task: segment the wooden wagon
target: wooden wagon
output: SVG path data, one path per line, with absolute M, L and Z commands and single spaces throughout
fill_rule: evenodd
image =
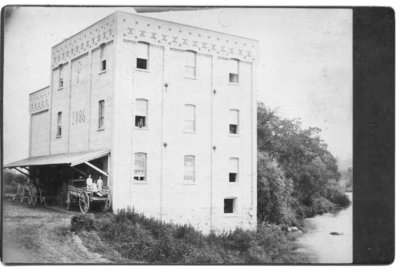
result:
M 44 205 L 45 206 L 47 206 L 45 200 L 44 191 L 42 187 L 38 185 L 34 184 L 30 182 L 25 182 L 23 183 L 19 183 L 17 187 L 17 192 L 15 198 L 21 202 L 22 203 L 26 202 L 30 205 L 36 207 L 36 206 L 38 202 Z
M 81 213 L 86 214 L 89 210 L 92 203 L 100 203 L 102 211 L 105 212 L 109 210 L 111 206 L 111 201 L 109 189 L 106 187 L 102 188 L 101 192 L 96 192 L 91 190 L 86 187 L 86 181 L 83 179 L 76 179 L 68 181 L 67 196 L 67 209 L 68 211 L 73 203 L 78 204 L 80 209 Z

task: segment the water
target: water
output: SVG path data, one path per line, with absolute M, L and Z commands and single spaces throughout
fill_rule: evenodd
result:
M 318 216 L 308 219 L 306 221 L 307 232 L 298 239 L 298 242 L 301 248 L 300 250 L 304 252 L 312 258 L 316 263 L 352 263 L 353 254 L 352 249 L 352 243 L 353 239 L 352 232 L 352 204 L 350 206 L 335 213 L 331 213 Z M 343 235 L 330 235 L 331 232 L 343 233 Z M 350 200 L 352 200 L 352 193 L 348 193 Z

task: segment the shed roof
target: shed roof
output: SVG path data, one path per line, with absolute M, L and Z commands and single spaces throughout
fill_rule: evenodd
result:
M 73 166 L 89 161 L 108 155 L 111 151 L 107 149 L 107 150 L 88 151 L 83 152 L 67 153 L 51 155 L 32 157 L 10 163 L 4 166 L 6 168 L 29 166 L 54 165 L 66 164 L 72 166 Z

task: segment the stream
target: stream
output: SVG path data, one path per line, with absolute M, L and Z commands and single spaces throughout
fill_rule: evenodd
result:
M 352 202 L 349 207 L 339 210 L 338 211 L 317 216 L 305 220 L 306 231 L 297 241 L 300 247 L 300 251 L 304 252 L 313 259 L 313 262 L 320 263 L 352 263 L 353 251 L 352 210 Z M 351 201 L 352 201 L 352 193 L 347 193 Z M 331 235 L 330 232 L 335 232 L 340 235 Z

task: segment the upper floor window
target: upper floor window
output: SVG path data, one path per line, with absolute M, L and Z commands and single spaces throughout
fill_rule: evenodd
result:
M 195 180 L 195 156 L 191 155 L 185 155 L 184 158 L 184 181 L 187 182 L 194 182 Z
M 196 52 L 192 51 L 186 51 L 185 54 L 185 75 L 186 77 L 195 78 L 196 76 Z
M 143 181 L 147 180 L 146 179 L 147 165 L 147 154 L 145 153 L 135 153 L 134 156 L 134 180 Z
M 239 83 L 239 61 L 235 59 L 231 59 L 230 61 L 229 59 L 229 82 L 232 83 Z
M 107 67 L 107 62 L 105 54 L 105 44 L 101 44 L 100 47 L 100 71 L 106 71 Z
M 238 134 L 239 132 L 239 110 L 233 109 L 231 109 L 229 113 L 230 116 L 228 117 L 230 118 L 229 123 L 229 133 L 232 134 Z
M 239 163 L 239 159 L 237 158 L 230 158 L 229 161 L 229 182 L 236 182 L 238 181 Z
M 64 69 L 62 64 L 60 64 L 59 69 L 59 77 L 58 86 L 59 88 L 63 88 L 64 84 Z
M 136 61 L 136 68 L 138 69 L 142 69 L 146 70 L 148 69 L 149 55 L 149 44 L 147 43 L 142 42 L 138 42 L 135 47 Z
M 62 135 L 62 112 L 58 112 L 57 117 L 57 131 L 56 135 L 57 137 L 61 137 Z
M 142 128 L 147 127 L 147 123 L 148 105 L 148 101 L 144 99 L 137 99 L 136 102 L 135 126 L 139 128 Z
M 98 111 L 99 109 L 98 114 L 98 129 L 104 129 L 104 110 L 105 102 L 104 100 L 100 100 L 98 103 L 98 108 L 99 106 Z
M 194 105 L 187 104 L 186 106 L 185 104 L 184 121 L 184 129 L 185 131 L 194 132 L 196 129 L 196 120 L 195 122 L 196 114 L 196 106 Z

